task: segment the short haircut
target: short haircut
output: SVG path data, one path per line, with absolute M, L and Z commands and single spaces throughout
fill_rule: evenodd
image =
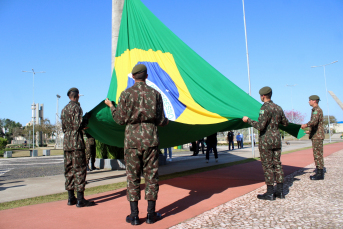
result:
M 78 92 L 74 91 L 71 91 L 69 94 L 69 98 L 71 99 L 73 99 L 71 98 L 76 99 L 78 95 Z
M 319 99 L 318 99 L 316 100 L 315 100 L 318 105 L 319 103 Z
M 134 79 L 141 80 L 145 80 L 147 77 L 147 71 L 142 71 L 144 72 L 137 73 L 133 75 L 134 77 Z
M 265 95 L 267 99 L 271 99 L 272 95 L 272 92 L 271 92 L 267 94 L 265 94 Z

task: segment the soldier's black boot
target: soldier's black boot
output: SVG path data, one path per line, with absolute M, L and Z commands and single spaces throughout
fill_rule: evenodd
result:
M 95 167 L 94 163 L 92 163 L 91 166 L 91 170 L 97 170 L 99 169 Z
M 126 221 L 127 223 L 131 223 L 131 225 L 139 225 L 140 223 L 138 215 L 139 211 L 138 210 L 138 201 L 130 201 L 130 204 L 131 214 L 126 217 Z
M 265 200 L 269 200 L 271 201 L 275 200 L 275 197 L 273 185 L 267 185 L 267 192 L 263 194 L 258 194 L 257 197 L 259 199 Z
M 95 204 L 95 202 L 93 201 L 89 201 L 85 199 L 84 198 L 84 192 L 77 192 L 77 202 L 76 206 L 79 207 L 85 207 L 94 206 Z
M 283 190 L 283 183 L 277 183 L 277 188 L 275 194 L 275 196 L 276 198 L 285 199 L 285 196 Z
M 155 212 L 156 201 L 150 200 L 148 200 L 147 218 L 146 221 L 147 224 L 152 224 L 161 219 L 162 219 L 162 217 L 160 213 Z
M 74 190 L 68 190 L 68 201 L 67 205 L 72 206 L 70 205 L 75 205 L 77 202 L 77 200 L 74 194 Z
M 324 180 L 324 173 L 323 169 L 317 169 L 316 174 L 314 176 L 310 176 L 310 179 L 313 180 Z

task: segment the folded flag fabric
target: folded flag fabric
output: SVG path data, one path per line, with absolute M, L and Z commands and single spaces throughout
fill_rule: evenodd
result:
M 124 5 L 112 78 L 107 97 L 111 100 L 117 102 L 122 91 L 132 86 L 134 82 L 131 73 L 132 68 L 138 64 L 146 64 L 148 71 L 147 84 L 161 93 L 163 100 L 165 115 L 171 121 L 167 127 L 159 127 L 160 148 L 175 146 L 194 141 L 218 132 L 243 128 L 251 126 L 241 121 L 243 116 L 247 116 L 254 120 L 258 119 L 261 104 L 238 87 L 214 68 L 189 47 L 171 31 L 139 0 L 126 0 Z M 109 145 L 123 147 L 125 126 L 120 126 L 113 121 L 110 110 L 103 101 L 91 111 L 91 117 L 87 131 L 98 140 Z M 300 129 L 300 125 L 292 124 L 281 128 L 296 137 L 302 137 L 305 133 Z

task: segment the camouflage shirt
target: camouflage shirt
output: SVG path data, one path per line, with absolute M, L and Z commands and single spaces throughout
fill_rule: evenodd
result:
M 325 137 L 324 132 L 323 117 L 323 113 L 322 109 L 318 106 L 312 108 L 311 118 L 310 122 L 307 123 L 308 127 L 310 127 L 310 133 L 309 138 L 312 139 L 324 139 Z
M 257 122 L 250 119 L 248 119 L 248 123 L 255 128 L 260 131 L 259 137 L 259 141 L 265 149 L 274 149 L 281 148 L 281 137 L 278 126 L 280 124 L 287 126 L 289 122 L 285 116 L 283 111 L 281 107 L 271 101 L 265 102 L 262 106 L 260 110 L 260 114 Z
M 125 90 L 120 96 L 117 108 L 114 106 L 110 107 L 114 121 L 120 125 L 126 125 L 124 148 L 130 148 L 145 149 L 149 147 L 158 146 L 159 142 L 157 126 L 166 126 L 168 119 L 164 117 L 163 102 L 162 97 L 160 93 L 143 82 L 136 82 L 133 86 Z
M 87 126 L 88 122 L 88 120 L 83 118 L 83 112 L 78 102 L 70 101 L 63 109 L 61 113 L 62 129 L 64 133 L 64 140 L 63 147 L 64 151 L 69 151 L 81 149 L 85 149 L 85 145 L 83 137 L 83 128 Z

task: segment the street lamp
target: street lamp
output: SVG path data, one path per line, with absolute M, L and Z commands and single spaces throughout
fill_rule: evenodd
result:
M 244 0 L 242 0 L 243 10 L 244 27 L 245 31 L 246 50 L 247 62 L 248 74 L 249 90 L 249 94 L 251 97 L 251 89 L 250 72 L 249 58 L 248 47 L 247 35 L 246 22 L 245 13 Z M 253 128 L 252 126 L 249 130 L 249 136 L 251 133 L 251 138 L 252 154 L 253 158 L 255 157 L 254 146 L 254 139 Z
M 56 129 L 56 140 L 55 145 L 56 149 L 58 145 L 57 141 L 58 143 L 58 137 L 59 133 L 58 128 L 59 112 L 58 106 L 59 100 L 60 97 L 61 99 L 61 96 L 57 94 L 56 97 L 57 95 L 57 102 L 56 115 L 56 119 L 55 123 Z
M 34 112 L 35 108 L 34 95 L 34 77 L 36 73 L 46 73 L 43 71 L 39 72 L 35 72 L 33 68 L 32 71 L 23 71 L 21 72 L 33 73 L 33 102 L 32 109 L 34 114 L 33 117 L 33 150 L 35 145 L 34 130 L 34 124 L 35 120 L 34 115 L 35 117 L 35 110 Z
M 331 144 L 331 137 L 330 122 L 329 108 L 328 97 L 327 93 L 328 93 L 327 89 L 326 78 L 325 70 L 325 66 L 333 64 L 337 62 L 338 62 L 338 60 L 333 62 L 332 62 L 328 64 L 317 66 L 311 66 L 311 68 L 322 67 L 323 67 L 324 71 L 325 86 L 326 90 L 327 108 L 328 106 L 328 119 L 329 135 L 329 141 Z

